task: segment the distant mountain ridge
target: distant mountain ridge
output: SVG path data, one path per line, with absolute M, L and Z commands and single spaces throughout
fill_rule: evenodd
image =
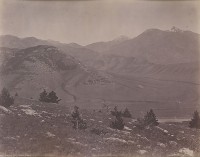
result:
M 57 47 L 61 49 L 66 53 L 71 55 L 79 59 L 87 64 L 91 60 L 94 58 L 101 58 L 101 55 L 108 55 L 112 54 L 117 56 L 132 57 L 142 59 L 152 63 L 161 64 L 169 64 L 184 63 L 195 62 L 199 61 L 200 49 L 199 47 L 200 43 L 200 35 L 196 33 L 189 31 L 183 31 L 174 27 L 171 31 L 164 31 L 157 29 L 149 29 L 145 31 L 141 34 L 136 37 L 131 39 L 125 36 L 120 37 L 111 41 L 105 42 L 99 42 L 90 44 L 86 46 L 82 46 L 75 43 L 66 44 L 55 41 L 49 40 L 41 40 L 33 37 L 23 38 L 19 38 L 14 36 L 8 35 L 0 36 L 0 43 L 3 47 L 14 48 L 26 48 L 35 46 L 40 45 L 51 45 Z
M 98 42 L 90 44 L 85 46 L 87 49 L 90 49 L 94 51 L 99 52 L 109 51 L 109 49 L 113 48 L 111 47 L 117 45 L 124 42 L 125 41 L 129 40 L 130 38 L 126 36 L 122 35 L 117 38 L 110 41 L 104 42 Z
M 20 38 L 13 36 L 1 36 L 0 40 L 3 45 L 1 46 L 7 46 L 11 48 L 29 47 L 31 45 L 51 45 L 59 48 L 64 53 L 68 55 L 72 56 L 81 62 L 86 66 L 94 69 L 95 70 L 101 70 L 105 71 L 118 73 L 127 75 L 134 74 L 149 74 L 152 76 L 163 73 L 173 75 L 175 70 L 176 69 L 185 75 L 191 70 L 187 70 L 187 66 L 191 67 L 194 73 L 198 73 L 199 66 L 198 61 L 199 63 L 200 50 L 199 46 L 200 39 L 199 34 L 188 31 L 184 31 L 174 27 L 170 30 L 164 31 L 157 29 L 148 29 L 138 36 L 134 38 L 130 39 L 126 36 L 122 36 L 111 41 L 105 42 L 99 42 L 91 44 L 86 46 L 82 46 L 75 43 L 66 44 L 51 40 L 46 41 L 42 40 L 32 37 L 20 39 Z M 98 47 L 103 48 L 98 51 Z
M 110 49 L 105 52 L 105 54 L 113 54 L 130 57 L 130 56 L 138 58 L 143 58 L 149 61 L 149 62 L 161 64 L 174 64 L 179 63 L 194 62 L 199 61 L 200 49 L 199 47 L 200 43 L 200 35 L 196 33 L 194 33 L 190 31 L 180 31 L 176 32 L 172 31 L 164 31 L 157 29 L 149 29 L 144 32 L 138 36 L 132 39 L 123 42 L 119 44 L 114 46 Z
M 39 45 L 47 45 L 48 42 L 44 40 L 36 39 L 38 38 L 32 37 L 21 38 L 11 35 L 1 35 L 0 38 L 0 45 L 2 45 L 4 47 L 15 48 L 19 48 L 19 49 L 31 47 Z

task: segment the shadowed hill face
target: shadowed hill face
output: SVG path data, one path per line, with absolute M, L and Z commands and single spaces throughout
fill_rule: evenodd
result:
M 48 66 L 49 67 L 56 70 L 68 70 L 76 68 L 78 63 L 72 57 L 60 52 L 56 47 L 41 45 L 43 46 L 38 46 L 25 49 L 19 50 L 14 53 L 13 52 L 13 56 L 8 58 L 3 64 L 2 67 L 2 72 L 7 73 L 12 72 L 16 70 L 23 70 L 23 68 L 26 68 L 26 64 L 27 62 L 32 63 L 34 63 L 38 61 L 42 62 Z
M 73 100 L 73 98 L 63 90 L 65 85 L 65 74 L 68 74 L 68 77 L 71 77 L 72 74 L 80 73 L 80 75 L 87 74 L 87 73 L 83 68 L 80 62 L 72 57 L 63 53 L 57 48 L 52 46 L 44 45 L 39 45 L 41 46 L 32 47 L 24 49 L 13 51 L 9 49 L 5 52 L 5 48 L 2 48 L 7 55 L 7 57 L 2 61 L 1 70 L 1 84 L 8 88 L 13 92 L 18 92 L 22 96 L 29 98 L 34 97 L 32 98 L 37 98 L 39 93 L 44 89 L 50 90 L 54 90 L 58 93 L 60 97 L 65 98 L 69 100 Z
M 89 64 L 91 61 L 91 60 L 100 55 L 98 53 L 84 47 L 75 43 L 65 44 L 66 43 L 61 43 L 57 41 L 49 40 L 43 40 L 35 38 L 36 37 L 19 38 L 15 36 L 9 35 L 3 35 L 1 36 L 0 37 L 0 46 L 3 47 L 11 48 L 24 49 L 37 46 L 40 45 L 49 45 L 54 46 L 58 48 L 63 52 L 68 55 L 75 57 L 85 64 Z
M 32 47 L 24 49 L 15 49 L 17 50 L 6 48 L 1 48 L 1 51 L 4 52 L 5 56 L 0 67 L 1 76 L 0 74 L 1 85 L 8 88 L 12 93 L 18 92 L 21 96 L 29 98 L 38 98 L 40 92 L 44 89 L 48 91 L 54 90 L 64 102 L 67 101 L 76 101 L 76 95 L 67 90 L 69 88 L 73 89 L 80 84 L 84 84 L 86 86 L 90 85 L 106 83 L 110 83 L 106 77 L 98 73 L 98 71 L 93 70 L 93 71 L 89 69 L 85 66 L 78 60 L 55 47 L 46 45 L 40 45 L 38 46 Z
M 5 60 L 9 59 L 10 58 L 14 55 L 15 51 L 16 53 L 18 49 L 13 48 L 12 50 L 12 48 L 2 47 L 0 49 L 0 68 L 1 66 Z

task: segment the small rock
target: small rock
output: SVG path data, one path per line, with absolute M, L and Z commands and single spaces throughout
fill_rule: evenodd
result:
M 130 127 L 124 126 L 124 129 L 129 131 L 133 130 L 129 128 Z
M 163 148 L 167 147 L 166 146 L 166 145 L 160 142 L 157 142 L 157 145 Z
M 147 153 L 147 151 L 145 150 L 138 150 L 138 153 L 141 155 L 143 155 Z
M 177 146 L 177 142 L 173 141 L 169 141 L 169 144 L 173 146 Z
M 48 137 L 55 137 L 55 135 L 49 132 L 46 133 Z
M 193 157 L 194 155 L 194 154 L 193 150 L 191 150 L 188 148 L 181 148 L 179 151 L 179 153 L 181 153 L 188 156 Z

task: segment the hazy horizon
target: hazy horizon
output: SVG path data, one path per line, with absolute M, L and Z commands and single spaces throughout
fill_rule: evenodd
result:
M 200 11 L 197 10 L 200 5 L 200 2 L 196 1 L 188 2 L 190 1 L 170 1 L 166 2 L 154 1 L 133 1 L 127 0 L 123 1 L 121 0 L 115 1 L 111 0 L 81 1 L 31 1 L 9 0 L 11 1 L 2 0 L 0 3 L 1 8 L 0 19 L 0 34 L 3 35 L 9 34 L 24 38 L 33 36 L 34 37 L 46 40 L 50 39 L 65 43 L 76 43 L 82 45 L 86 45 L 95 42 L 112 40 L 122 35 L 132 38 L 138 35 L 147 29 L 154 28 L 165 30 L 169 30 L 173 25 L 184 30 L 190 30 L 200 34 L 198 17 L 200 16 Z

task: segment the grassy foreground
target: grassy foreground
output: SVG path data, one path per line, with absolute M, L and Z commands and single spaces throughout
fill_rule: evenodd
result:
M 75 130 L 72 128 L 71 117 L 71 109 L 65 106 L 43 103 L 33 100 L 22 99 L 18 98 L 13 106 L 10 107 L 8 111 L 1 109 L 0 112 L 0 154 L 3 156 L 53 156 L 59 156 L 80 157 L 84 156 L 88 157 L 93 156 L 100 156 L 141 157 L 139 156 L 148 157 L 187 157 L 192 156 L 196 157 L 200 156 L 199 152 L 200 148 L 200 130 L 192 129 L 188 127 L 188 122 L 176 123 L 162 123 L 157 127 L 147 128 L 142 130 L 136 127 L 134 120 L 129 118 L 125 119 L 125 128 L 121 131 L 109 128 L 109 125 L 114 117 L 106 110 L 102 109 L 101 112 L 97 111 L 81 110 L 82 117 L 87 123 L 88 128 L 85 130 Z

